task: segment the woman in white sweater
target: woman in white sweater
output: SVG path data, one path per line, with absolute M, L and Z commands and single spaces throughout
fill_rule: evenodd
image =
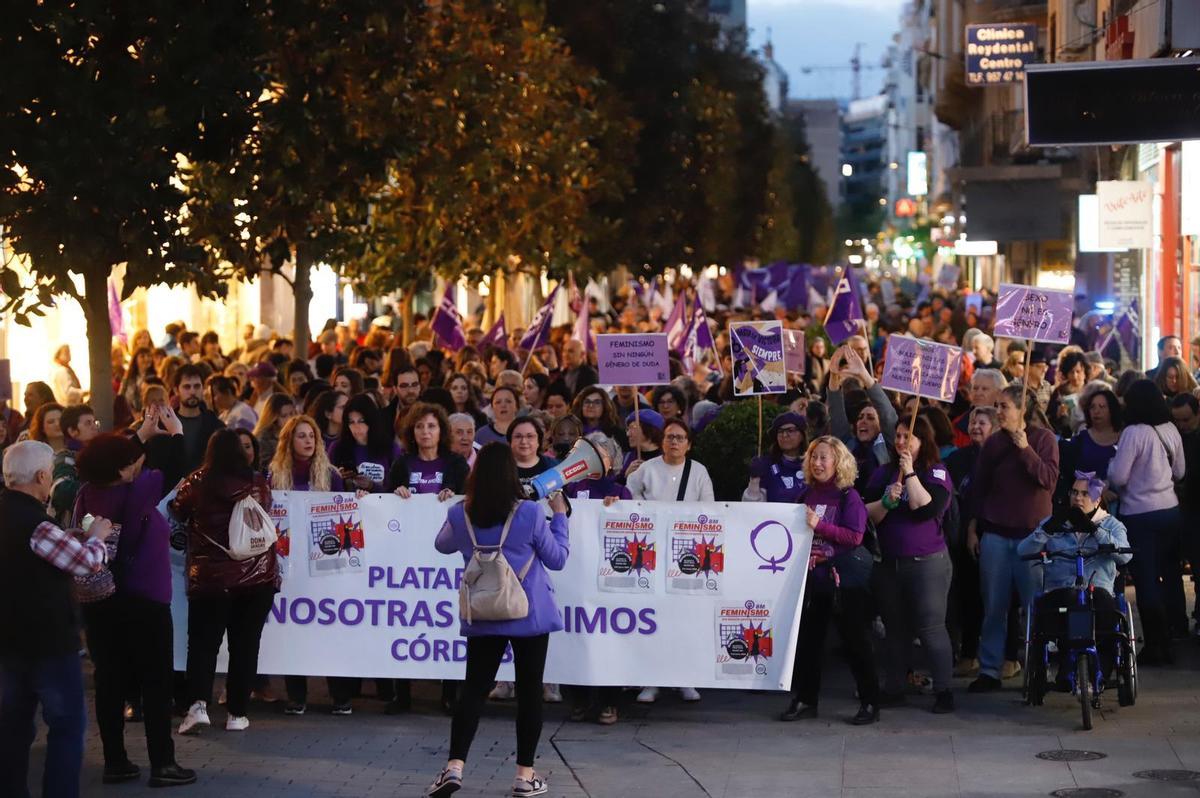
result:
M 1106 474 L 1110 484 L 1120 497 L 1120 520 L 1127 526 L 1129 542 L 1135 553 L 1129 567 L 1134 577 L 1137 601 L 1144 631 L 1145 646 L 1139 657 L 1139 663 L 1149 665 L 1169 663 L 1172 659 L 1169 647 L 1172 625 L 1179 627 L 1176 631 L 1187 633 L 1186 605 L 1180 568 L 1182 519 L 1174 486 L 1185 474 L 1185 461 L 1181 437 L 1172 422 L 1166 400 L 1151 380 L 1143 379 L 1134 383 L 1125 394 L 1125 424 Z
M 664 423 L 662 455 L 643 462 L 635 461 L 628 473 L 627 486 L 634 499 L 660 501 L 715 501 L 711 479 L 704 465 L 688 457 L 692 439 L 691 430 L 682 419 L 674 418 Z M 636 698 L 639 703 L 654 703 L 657 699 L 659 687 L 644 687 Z M 701 696 L 694 687 L 680 687 L 681 699 L 690 702 L 700 701 Z
M 664 425 L 662 455 L 643 462 L 630 468 L 627 479 L 627 485 L 634 499 L 664 501 L 714 501 L 712 482 L 706 468 L 700 463 L 688 457 L 692 441 L 692 432 L 682 419 L 672 419 Z

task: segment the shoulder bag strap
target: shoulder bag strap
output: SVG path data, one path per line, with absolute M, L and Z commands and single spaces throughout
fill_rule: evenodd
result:
M 676 500 L 680 502 L 684 500 L 691 469 L 692 465 L 692 458 L 686 456 L 678 490 Z
M 1173 461 L 1173 456 L 1170 448 L 1167 444 L 1160 431 L 1158 430 L 1157 425 L 1149 425 L 1159 440 L 1167 456 L 1169 467 L 1173 470 L 1174 466 Z

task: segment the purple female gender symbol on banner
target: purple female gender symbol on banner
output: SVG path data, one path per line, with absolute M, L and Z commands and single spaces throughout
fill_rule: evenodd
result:
M 794 546 L 790 532 L 787 527 L 778 521 L 768 520 L 760 524 L 753 529 L 750 536 L 752 551 L 766 564 L 758 566 L 758 570 L 765 570 L 775 573 L 785 570 L 786 564 L 792 556 Z M 770 550 L 765 554 L 758 549 L 758 538 L 760 534 L 773 527 L 777 527 L 783 531 L 783 537 L 786 542 L 786 548 L 780 556 L 775 556 Z M 774 540 L 778 539 L 778 534 L 773 534 L 769 537 Z

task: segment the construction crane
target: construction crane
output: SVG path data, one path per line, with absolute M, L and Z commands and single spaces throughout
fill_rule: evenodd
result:
M 848 64 L 828 65 L 806 65 L 800 67 L 800 71 L 805 74 L 816 72 L 853 70 L 853 95 L 852 99 L 856 100 L 861 98 L 861 72 L 885 69 L 884 65 L 863 65 L 861 59 L 861 51 L 864 46 L 864 43 L 856 43 L 853 55 Z

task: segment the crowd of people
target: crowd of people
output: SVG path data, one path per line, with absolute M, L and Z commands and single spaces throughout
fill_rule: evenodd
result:
M 177 731 L 186 735 L 211 725 L 218 648 L 228 639 L 229 666 L 222 693 L 228 731 L 248 728 L 252 695 L 297 716 L 308 711 L 308 678 L 288 675 L 282 696 L 258 666 L 259 640 L 281 581 L 274 549 L 243 559 L 230 554 L 230 517 L 247 499 L 269 509 L 271 489 L 467 496 L 450 514 L 436 547 L 470 562 L 477 546 L 489 546 L 528 566 L 529 616 L 525 620 L 463 622 L 469 643 L 465 682 L 442 684 L 442 708 L 454 716 L 449 761 L 428 794 L 445 796 L 459 788 L 470 742 L 486 699 L 517 699 L 518 755 L 513 795 L 542 795 L 546 782 L 532 770 L 545 701 L 563 701 L 561 686 L 541 683 L 549 634 L 564 627 L 547 585 L 569 555 L 562 501 L 551 501 L 552 519 L 523 502 L 523 484 L 554 466 L 584 436 L 603 451 L 608 474 L 566 486 L 568 498 L 703 501 L 723 499 L 691 447 L 712 421 L 735 403 L 726 323 L 770 316 L 760 308 L 729 310 L 729 293 L 717 284 L 711 320 L 715 349 L 689 360 L 672 356 L 672 383 L 649 390 L 602 386 L 589 346 L 564 325 L 531 352 L 520 348 L 525 329 L 483 347 L 484 330 L 468 323 L 465 346 L 451 352 L 419 317 L 414 341 L 404 346 L 387 316 L 365 328 L 331 323 L 313 341 L 296 343 L 261 327 L 248 329 L 242 347 L 225 353 L 217 336 L 169 324 L 158 342 L 144 329 L 113 349 L 114 428 L 102 431 L 62 347 L 48 380 L 25 385 L 23 409 L 0 407 L 0 447 L 4 450 L 0 590 L 10 604 L 40 608 L 0 618 L 0 793 L 25 796 L 33 713 L 40 702 L 50 729 L 45 794 L 77 795 L 85 723 L 80 631 L 93 669 L 106 784 L 140 777 L 123 744 L 126 720 L 143 721 L 153 786 L 191 783 L 197 774 L 175 762 L 171 716 L 183 715 Z M 1060 349 L 992 339 L 986 332 L 992 303 L 971 304 L 959 291 L 935 289 L 912 299 L 889 279 L 871 281 L 861 331 L 834 347 L 822 329 L 823 309 L 775 314 L 807 337 L 805 371 L 790 373 L 788 392 L 773 396 L 762 454 L 745 463 L 740 500 L 803 503 L 814 536 L 790 698 L 779 719 L 817 718 L 827 629 L 836 627 L 857 688 L 856 725 L 878 722 L 882 711 L 930 693 L 935 714 L 955 711 L 955 678 L 970 678 L 966 693 L 992 692 L 1020 673 L 1021 615 L 1034 596 L 1033 570 L 1020 554 L 1065 531 L 1134 548 L 1129 566 L 1145 642 L 1141 665 L 1170 664 L 1173 642 L 1192 635 L 1183 579 L 1200 552 L 1195 533 L 1200 412 L 1196 379 L 1175 336 L 1158 341 L 1156 368 L 1140 373 L 1090 314 L 1080 316 L 1072 343 Z M 962 344 L 965 354 L 958 396 L 948 405 L 887 392 L 878 380 L 892 334 Z M 170 511 L 186 530 L 187 673 L 173 674 L 169 524 L 154 508 L 174 490 Z M 592 331 L 643 332 L 661 329 L 666 313 L 624 288 L 606 301 L 588 297 Z M 617 723 L 623 690 L 614 687 L 566 689 L 573 720 Z M 360 679 L 328 677 L 333 715 L 351 715 L 365 691 Z M 391 715 L 412 709 L 411 684 L 379 678 L 373 694 Z M 516 683 L 494 683 L 499 657 L 510 642 L 516 659 Z M 645 686 L 634 700 L 653 704 L 660 689 Z M 679 686 L 684 701 L 701 701 L 699 690 Z

